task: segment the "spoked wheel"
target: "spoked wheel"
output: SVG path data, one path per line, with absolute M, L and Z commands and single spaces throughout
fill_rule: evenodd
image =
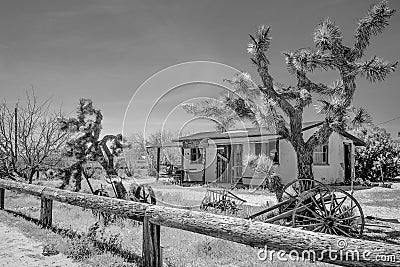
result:
M 292 226 L 298 228 L 311 231 L 344 236 L 349 237 L 360 237 L 363 232 L 365 222 L 363 213 L 361 207 L 355 198 L 345 191 L 340 189 L 321 187 L 316 187 L 305 194 L 301 196 L 294 209 L 292 216 Z
M 156 199 L 155 194 L 151 186 L 147 185 L 142 185 L 138 186 L 135 193 L 135 197 L 139 202 L 144 203 L 152 204 L 156 204 Z
M 281 207 L 280 210 L 282 212 L 294 209 L 295 206 L 299 199 L 300 195 L 313 188 L 318 187 L 322 187 L 327 189 L 328 191 L 328 186 L 316 180 L 312 179 L 296 179 L 291 182 L 285 185 L 283 189 L 282 200 L 283 201 L 291 199 L 292 200 L 294 200 L 288 204 Z

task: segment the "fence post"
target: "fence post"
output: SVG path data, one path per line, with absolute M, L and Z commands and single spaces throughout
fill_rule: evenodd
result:
M 47 228 L 51 227 L 52 223 L 52 208 L 53 200 L 42 197 L 41 200 L 40 220 L 41 225 L 46 228 Z
M 5 190 L 4 188 L 0 188 L 0 210 L 3 210 L 4 208 L 5 191 Z
M 142 250 L 143 266 L 150 267 L 162 267 L 162 259 L 160 243 L 160 226 L 150 223 L 148 216 L 144 216 L 143 225 L 143 233 Z

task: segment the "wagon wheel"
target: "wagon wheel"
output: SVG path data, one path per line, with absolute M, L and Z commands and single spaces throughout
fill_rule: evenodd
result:
M 212 206 L 211 195 L 210 191 L 207 191 L 201 203 L 200 208 L 200 209 L 205 211 L 210 207 Z
M 292 226 L 301 229 L 330 234 L 340 235 L 348 237 L 360 237 L 363 232 L 365 222 L 363 212 L 360 205 L 355 198 L 344 190 L 334 188 L 316 187 L 300 197 L 300 198 L 294 209 L 292 216 Z
M 283 201 L 290 199 L 294 201 L 286 205 L 284 205 L 280 208 L 280 212 L 282 212 L 294 209 L 298 200 L 300 195 L 305 192 L 309 190 L 318 186 L 328 189 L 329 187 L 326 185 L 316 180 L 312 179 L 296 179 L 291 182 L 285 185 L 283 189 L 282 200 Z
M 156 204 L 156 199 L 155 194 L 151 186 L 147 185 L 142 185 L 138 186 L 135 193 L 135 197 L 139 202 L 144 203 L 152 204 Z
M 225 215 L 227 213 L 233 215 L 237 214 L 238 210 L 237 204 L 233 201 L 229 199 L 222 199 L 218 201 L 217 206 L 218 210 L 222 213 L 222 211 Z

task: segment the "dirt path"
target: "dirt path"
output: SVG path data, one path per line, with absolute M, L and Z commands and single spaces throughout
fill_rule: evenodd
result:
M 64 255 L 60 254 L 52 256 L 43 256 L 42 254 L 43 248 L 41 244 L 34 240 L 27 237 L 16 228 L 7 225 L 0 222 L 0 267 L 18 267 L 27 266 L 32 267 L 57 266 L 61 267 L 66 266 L 80 266 Z

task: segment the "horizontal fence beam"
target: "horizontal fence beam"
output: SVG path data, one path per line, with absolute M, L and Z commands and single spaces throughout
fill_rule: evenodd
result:
M 346 266 L 400 266 L 400 246 L 391 244 L 311 232 L 277 225 L 238 218 L 207 213 L 160 206 L 86 194 L 67 191 L 48 187 L 33 185 L 0 179 L 0 188 L 15 191 L 87 208 L 96 209 L 134 220 L 143 221 L 144 215 L 153 224 L 194 232 L 255 247 L 286 251 L 290 255 L 316 255 L 315 260 Z

